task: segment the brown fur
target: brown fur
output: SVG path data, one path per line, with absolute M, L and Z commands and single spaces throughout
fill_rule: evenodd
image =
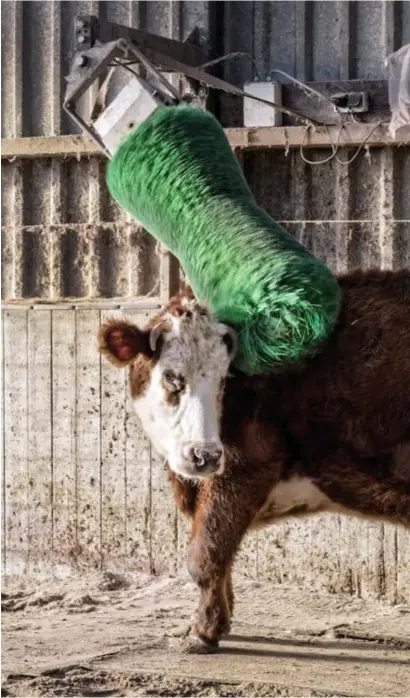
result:
M 178 508 L 193 519 L 188 561 L 190 573 L 201 589 L 200 604 L 193 630 L 194 635 L 208 645 L 215 646 L 223 633 L 229 630 L 233 602 L 231 567 L 244 534 L 253 525 L 270 489 L 296 475 L 309 478 L 339 511 L 410 526 L 410 272 L 357 271 L 339 279 L 344 298 L 337 328 L 320 354 L 295 370 L 282 375 L 245 376 L 236 372 L 226 380 L 221 434 L 225 449 L 226 467 L 223 475 L 199 482 L 186 481 L 170 471 L 169 475 Z M 131 369 L 131 384 L 137 380 L 137 373 L 149 374 L 149 359 L 141 356 Z M 179 299 L 173 299 L 169 308 L 180 308 Z M 269 523 L 274 516 L 267 513 L 263 522 Z M 295 509 L 294 515 L 305 513 Z

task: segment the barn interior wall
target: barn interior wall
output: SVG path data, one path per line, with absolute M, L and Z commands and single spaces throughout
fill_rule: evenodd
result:
M 124 373 L 102 363 L 95 349 L 95 334 L 104 315 L 131 298 L 140 301 L 132 310 L 139 318 L 147 317 L 162 294 L 160 261 L 155 241 L 110 200 L 104 182 L 104 161 L 99 157 L 2 161 L 2 298 L 7 301 L 3 313 L 3 388 L 2 557 L 4 573 L 37 573 L 52 568 L 59 573 L 111 565 L 172 574 L 183 564 L 187 527 L 175 510 L 161 465 L 131 414 Z M 410 3 L 374 1 L 360 2 L 2 2 L 2 137 L 55 135 L 77 132 L 60 108 L 73 42 L 71 23 L 75 13 L 90 13 L 182 40 L 198 25 L 204 40 L 214 55 L 243 50 L 254 56 L 258 73 L 268 76 L 276 67 L 304 80 L 384 79 L 384 56 L 410 40 Z M 364 149 L 349 166 L 333 160 L 317 165 L 306 164 L 298 151 L 243 152 L 243 170 L 260 204 L 338 273 L 356 266 L 398 268 L 410 265 L 410 153 L 408 148 Z M 396 527 L 328 516 L 299 522 L 289 522 L 248 537 L 237 564 L 250 577 L 399 600 L 410 599 L 410 538 Z M 238 86 L 254 76 L 251 61 L 234 60 L 220 67 L 220 75 Z M 241 101 L 225 94 L 219 101 L 219 115 L 224 125 L 241 125 Z M 331 152 L 308 150 L 309 159 L 325 159 Z M 343 148 L 339 157 L 346 161 L 354 153 Z M 28 298 L 48 305 L 31 307 Z

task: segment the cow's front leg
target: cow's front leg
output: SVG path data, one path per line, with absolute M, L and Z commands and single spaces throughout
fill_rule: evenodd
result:
M 228 475 L 217 477 L 202 487 L 194 519 L 192 533 L 188 551 L 188 569 L 191 576 L 200 588 L 200 602 L 192 628 L 190 638 L 200 646 L 211 648 L 216 648 L 223 634 L 229 633 L 233 604 L 233 594 L 231 576 L 231 571 L 235 555 L 245 534 L 266 496 L 266 487 L 271 484 L 269 478 L 261 477 L 250 483 L 249 476 L 241 478 L 240 474 L 236 473 L 235 483 Z
M 200 589 L 200 597 L 198 606 L 192 621 L 192 624 L 188 638 L 189 649 L 204 651 L 210 651 L 216 648 L 222 636 L 228 634 L 230 630 L 231 618 L 231 612 L 226 591 L 225 579 L 222 570 L 218 573 L 214 573 L 214 578 L 208 581 L 204 581 L 198 582 Z
M 232 580 L 232 563 L 221 579 L 216 579 L 206 587 L 201 590 L 199 606 L 192 629 L 191 633 L 194 637 L 198 637 L 212 647 L 218 644 L 219 639 L 230 632 L 231 627 L 231 623 L 234 607 L 234 596 Z

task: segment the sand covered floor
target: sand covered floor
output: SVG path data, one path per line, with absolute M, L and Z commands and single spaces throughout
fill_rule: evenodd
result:
M 179 643 L 196 605 L 197 590 L 184 573 L 177 578 L 151 577 L 141 574 L 125 575 L 105 572 L 71 578 L 63 581 L 21 582 L 5 580 L 2 591 L 2 695 L 7 696 L 302 696 L 410 696 L 410 606 L 393 606 L 361 599 L 282 587 L 236 578 L 236 610 L 232 632 L 216 654 L 196 655 L 185 653 Z

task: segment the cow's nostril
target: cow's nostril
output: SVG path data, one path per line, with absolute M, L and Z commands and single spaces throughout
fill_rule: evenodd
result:
M 219 463 L 222 456 L 222 449 L 219 448 L 203 450 L 197 447 L 192 449 L 191 456 L 191 460 L 197 470 L 213 467 L 217 467 Z
M 191 460 L 195 467 L 198 469 L 205 466 L 206 464 L 206 453 L 202 451 L 198 448 L 193 448 L 192 447 L 190 457 L 191 455 Z
M 189 442 L 184 444 L 182 451 L 183 457 L 187 465 L 188 470 L 199 475 L 203 475 L 213 473 L 219 470 L 222 464 L 223 452 L 223 448 L 220 444 L 197 442 Z
M 194 463 L 196 467 L 201 467 L 205 465 L 206 465 L 207 456 L 206 452 L 204 452 L 197 448 L 194 448 L 193 451 L 192 460 Z

